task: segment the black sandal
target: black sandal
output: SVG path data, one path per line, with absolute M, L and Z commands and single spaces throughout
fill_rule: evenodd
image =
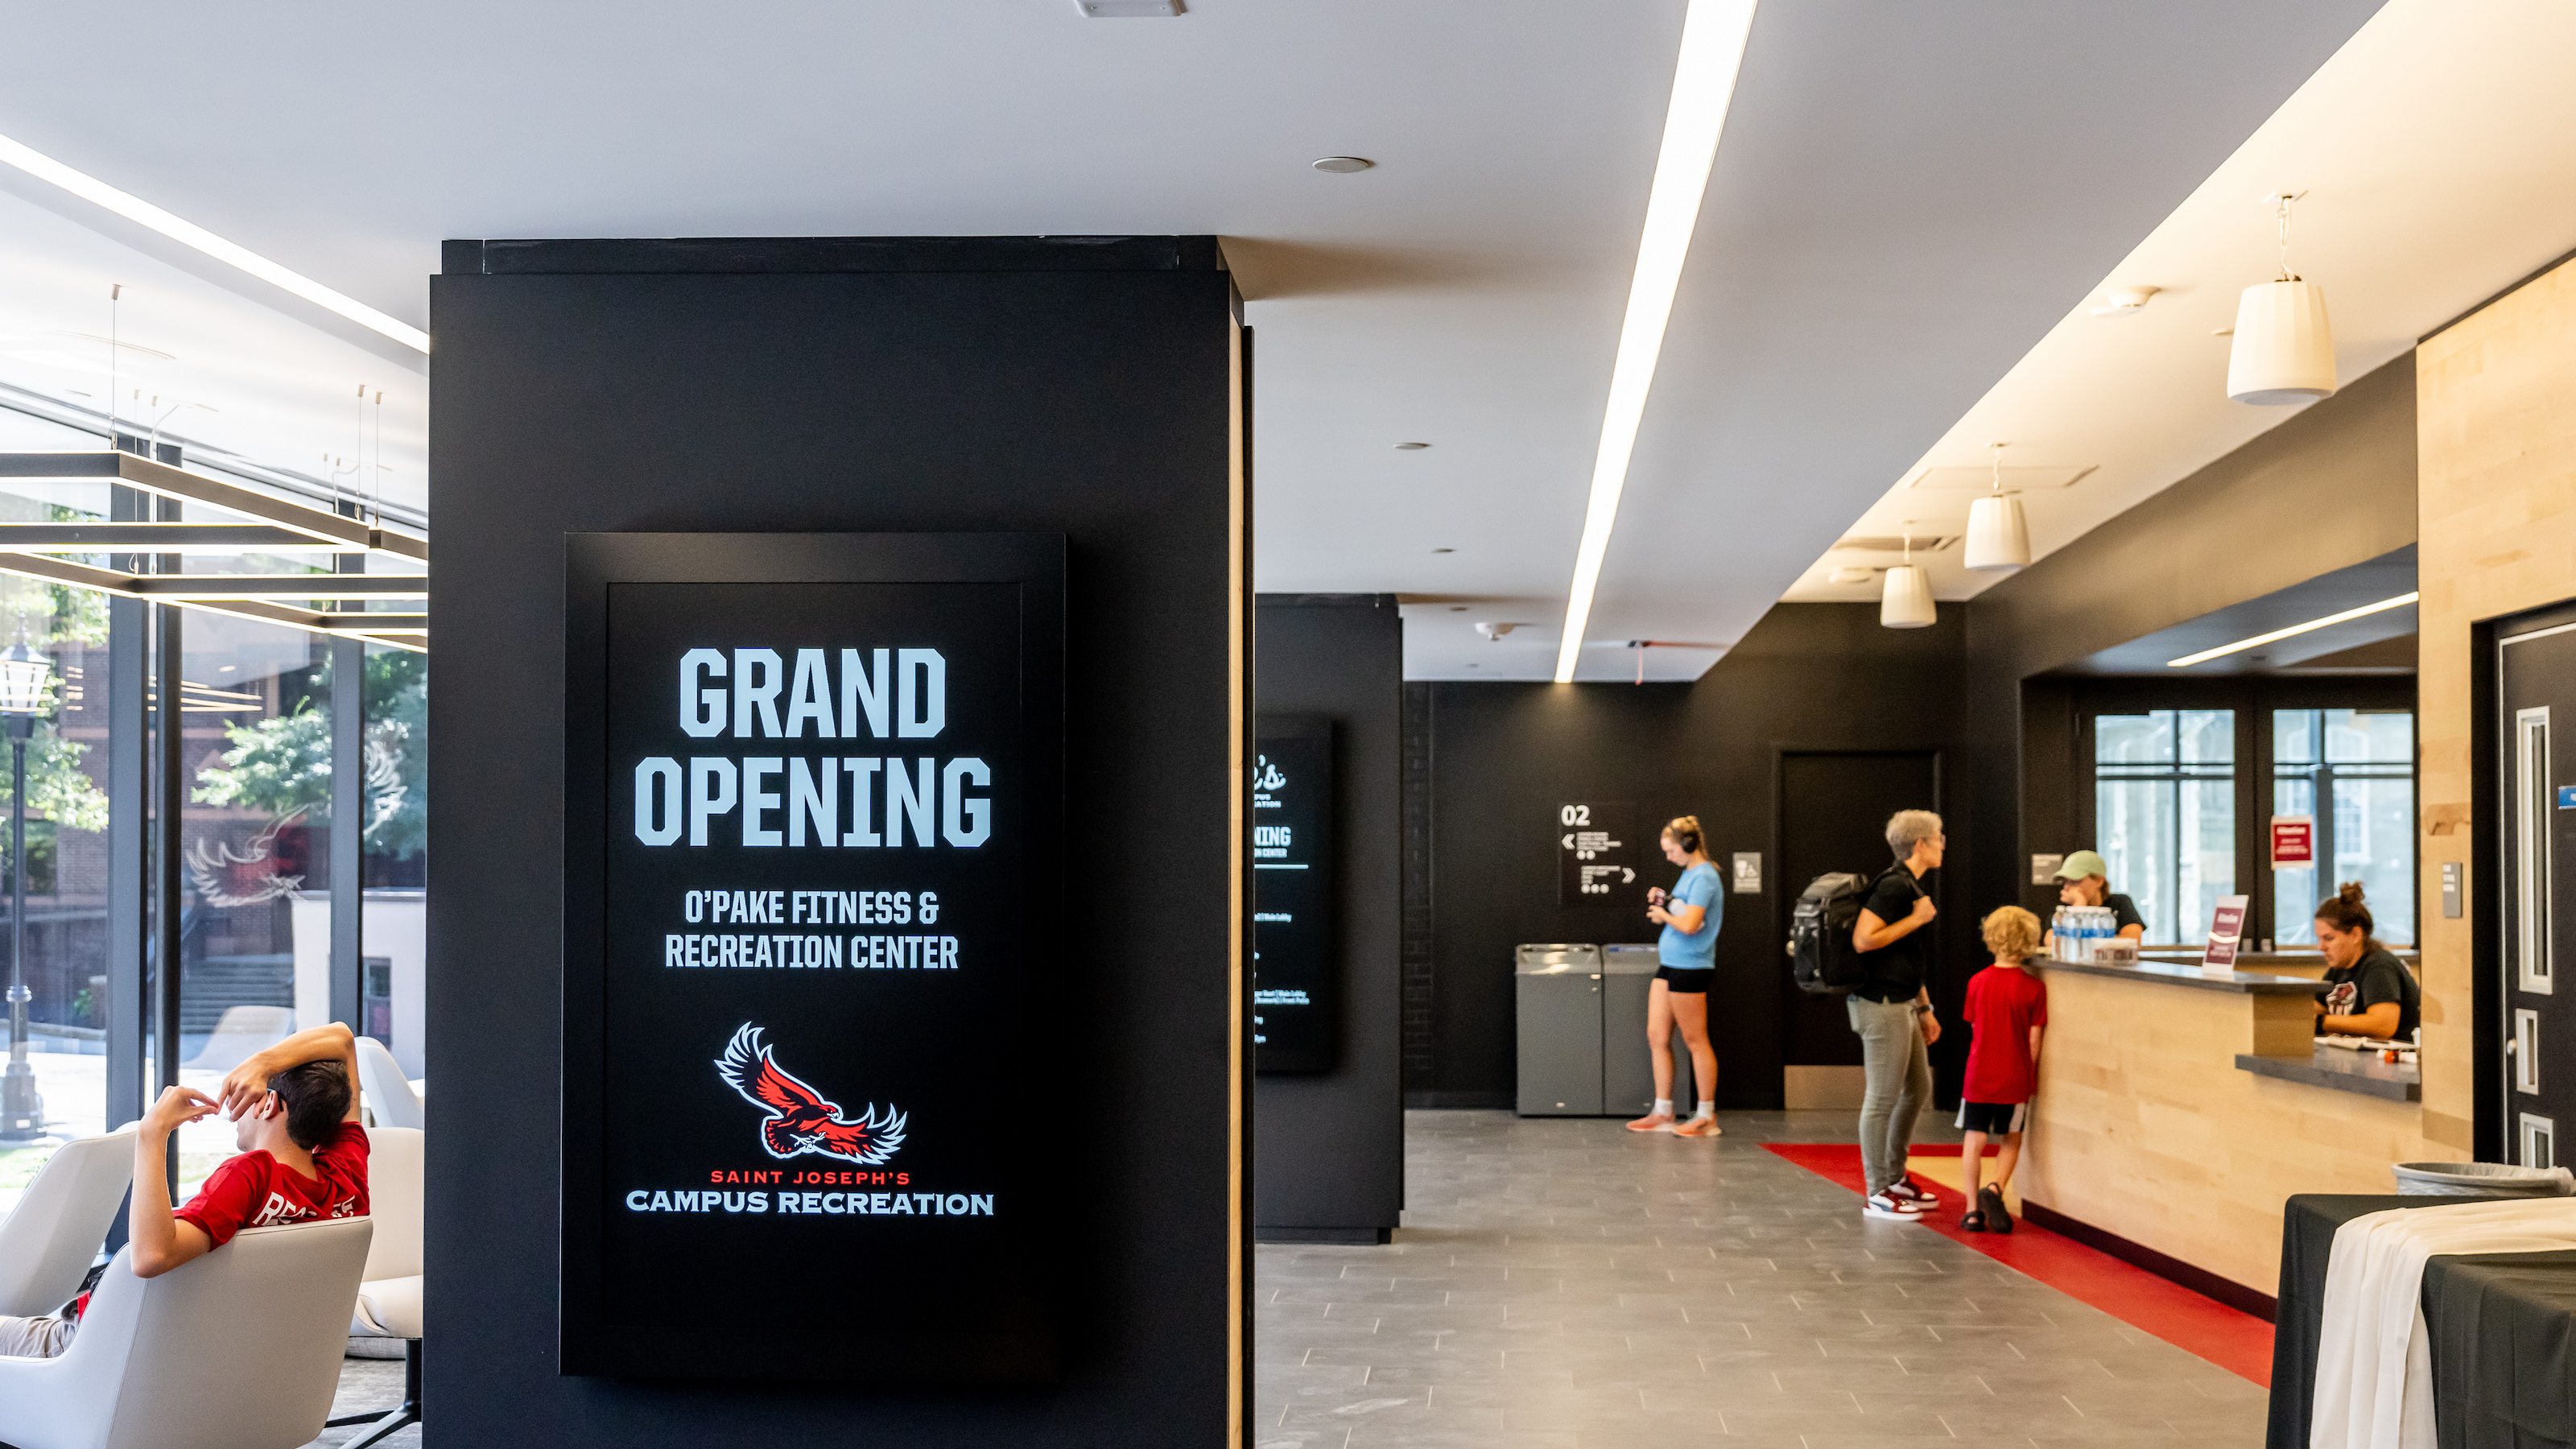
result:
M 1963 1214 L 1958 1225 L 1962 1232 L 1982 1232 L 1987 1230 L 1984 1212 L 1972 1209 Z

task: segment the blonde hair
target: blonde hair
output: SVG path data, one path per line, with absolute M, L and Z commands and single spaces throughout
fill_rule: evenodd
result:
M 1664 826 L 1661 833 L 1672 838 L 1688 854 L 1700 853 L 1704 846 L 1704 837 L 1700 823 L 1695 815 L 1686 814 L 1674 818 Z
M 1980 922 L 1980 931 L 1984 943 L 1998 961 L 2020 961 L 2036 955 L 2040 948 L 2041 932 L 2038 920 L 2032 912 L 2017 906 L 2004 906 L 1992 912 Z

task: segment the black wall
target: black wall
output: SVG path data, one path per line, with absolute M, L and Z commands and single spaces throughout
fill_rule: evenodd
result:
M 1394 595 L 1263 595 L 1256 609 L 1256 710 L 1327 716 L 1337 724 L 1334 772 L 1338 929 L 1341 957 L 1341 1056 L 1334 1070 L 1321 1074 L 1274 1074 L 1259 1076 L 1255 1104 L 1256 1221 L 1266 1238 L 1374 1239 L 1398 1225 L 1403 1201 L 1403 1130 L 1400 1070 L 1400 754 L 1403 728 L 1402 627 Z
M 1778 879 L 1779 751 L 1806 749 L 1933 749 L 1942 751 L 1946 780 L 1955 781 L 1962 737 L 1963 611 L 1944 604 L 1935 627 L 1902 631 L 1881 628 L 1875 605 L 1778 605 L 1706 675 L 1691 685 L 1432 684 L 1428 687 L 1434 964 L 1431 1069 L 1407 1078 L 1407 1101 L 1421 1107 L 1509 1107 L 1515 1079 L 1512 950 L 1518 942 L 1653 942 L 1658 931 L 1640 913 L 1557 905 L 1555 808 L 1570 799 L 1634 801 L 1648 830 L 1683 812 L 1699 815 L 1721 873 L 1736 850 L 1764 853 L 1764 893 L 1725 896 L 1710 1013 L 1723 1107 L 1777 1107 L 1782 1100 L 1780 1013 L 1786 979 L 1786 909 L 1804 883 Z M 1943 885 L 1942 1002 L 1951 1006 L 1974 968 L 1973 899 Z M 1974 848 L 1960 787 L 1944 788 L 1953 852 Z M 1964 1032 L 1935 1050 L 1951 1083 Z M 1666 885 L 1674 873 L 1645 841 L 1651 879 Z
M 1224 1443 L 1235 1373 L 1232 1137 L 1234 800 L 1232 674 L 1250 602 L 1235 591 L 1230 283 L 1211 241 L 1075 242 L 452 243 L 432 291 L 440 685 L 429 722 L 434 803 L 428 1042 L 445 1128 L 429 1159 L 427 1256 L 440 1283 L 429 1308 L 442 1443 L 564 1445 Z M 1025 1111 L 990 1128 L 1064 1145 L 1078 1172 L 1065 1231 L 1078 1244 L 1061 1387 L 1011 1394 L 723 1386 L 557 1377 L 555 1351 L 562 823 L 564 533 L 612 531 L 1025 530 L 1069 535 L 1067 914 L 1042 934 L 1067 1066 L 1053 1075 L 1001 1058 L 957 1065 L 1018 1078 Z M 742 1311 L 799 1288 L 791 1262 L 747 1289 Z

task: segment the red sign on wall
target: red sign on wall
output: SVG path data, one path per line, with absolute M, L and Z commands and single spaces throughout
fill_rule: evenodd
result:
M 2315 863 L 2314 842 L 2314 818 L 2307 815 L 2283 815 L 2271 817 L 2271 857 L 2274 868 L 2311 865 Z

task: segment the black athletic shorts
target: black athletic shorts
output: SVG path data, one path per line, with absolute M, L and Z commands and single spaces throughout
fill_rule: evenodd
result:
M 2023 1131 L 2026 1125 L 2027 1103 L 1995 1104 L 1971 1102 L 1962 1099 L 1955 1124 L 1962 1131 L 1975 1131 L 1997 1136 Z
M 1677 968 L 1666 965 L 1658 968 L 1654 978 L 1666 982 L 1669 992 L 1685 994 L 1704 994 L 1709 990 L 1714 968 Z

